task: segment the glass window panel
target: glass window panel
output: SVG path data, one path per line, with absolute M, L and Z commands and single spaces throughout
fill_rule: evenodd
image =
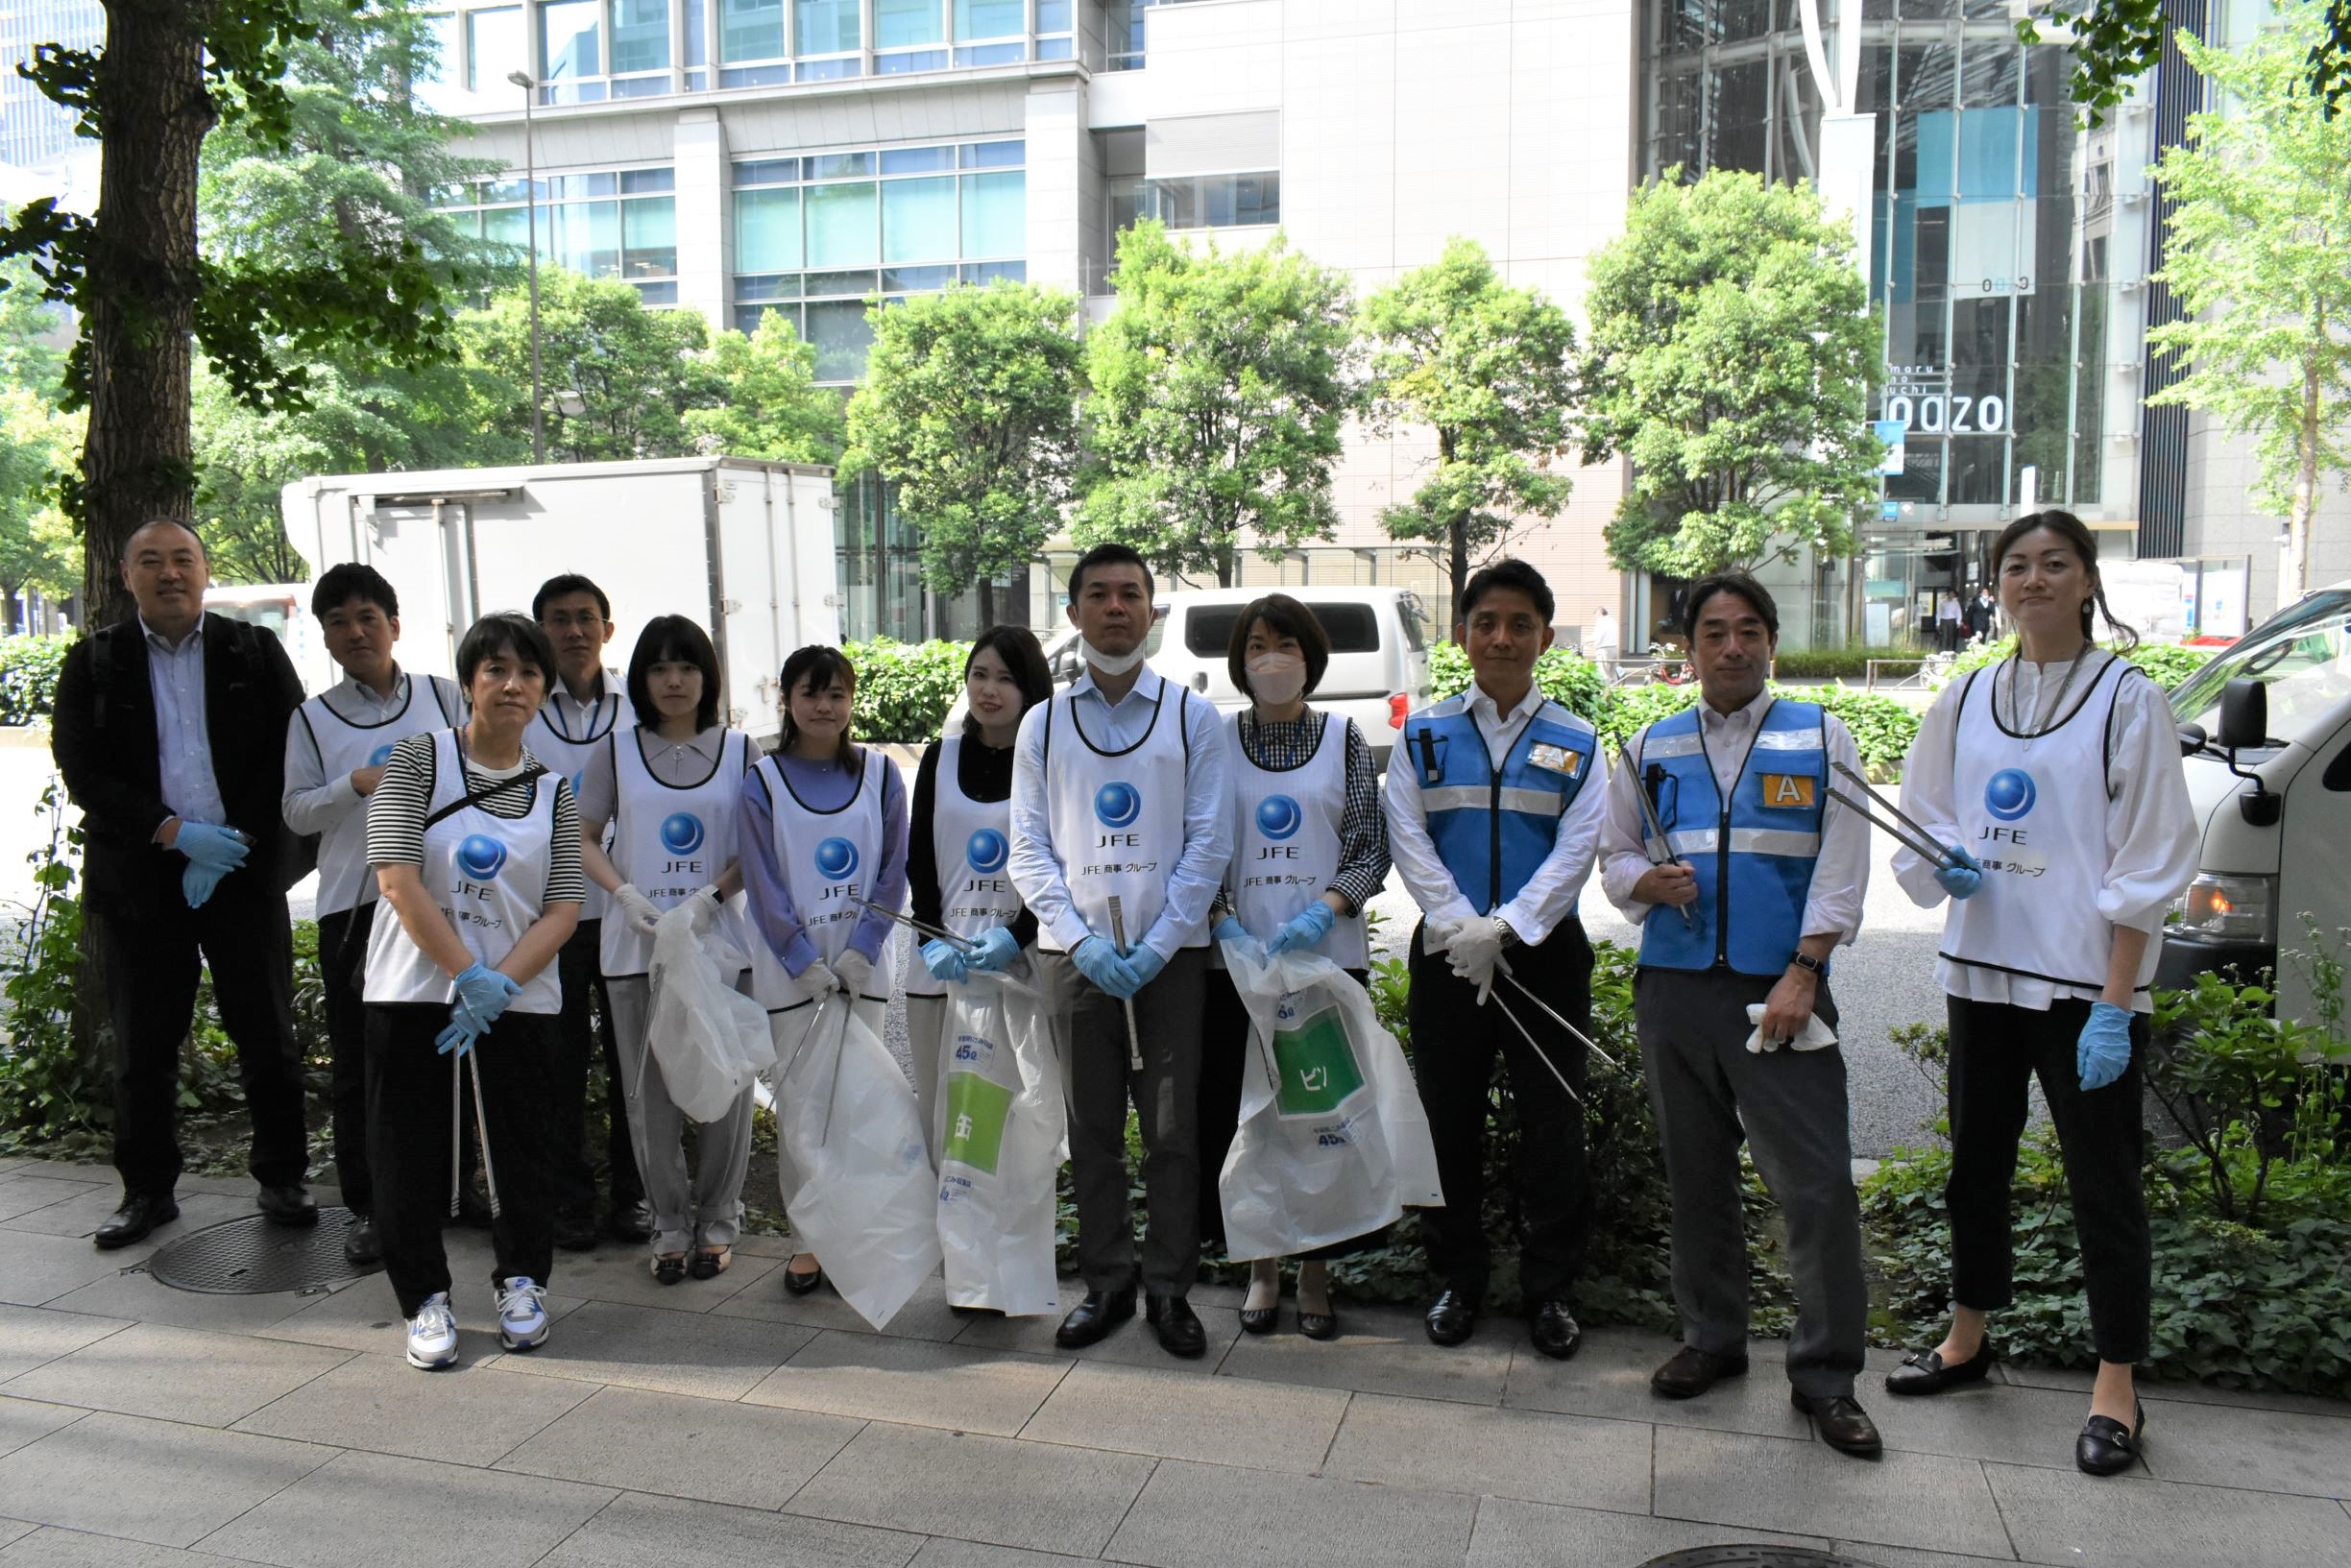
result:
M 1769 66 L 1765 60 L 1758 60 L 1717 68 L 1712 74 L 1709 156 L 1709 168 L 1765 173 L 1765 120 L 1768 108 Z
M 518 206 L 506 208 L 493 208 L 482 213 L 482 237 L 486 242 L 513 247 L 517 253 L 523 253 L 528 246 L 529 209 Z
M 1899 107 L 1910 112 L 1955 108 L 1957 60 L 1955 48 L 1948 43 L 1918 47 L 1903 47 L 1899 50 L 1897 90 Z
M 812 268 L 871 266 L 878 262 L 877 187 L 871 181 L 813 186 L 807 191 L 807 236 L 808 263 Z
M 665 276 L 676 273 L 676 222 L 674 198 L 662 197 L 631 201 L 622 205 L 623 237 L 626 272 L 630 277 Z
M 548 198 L 558 201 L 573 200 L 617 194 L 618 187 L 618 176 L 611 172 L 595 173 L 550 177 L 545 182 Z
M 735 196 L 736 270 L 743 272 L 773 272 L 798 268 L 803 262 L 800 193 L 796 188 L 739 190 Z
M 994 173 L 962 177 L 962 253 L 970 256 L 1025 255 L 1026 246 L 1025 175 L 1018 173 Z
M 784 158 L 739 162 L 733 167 L 737 186 L 796 182 L 799 178 L 799 159 Z
M 429 107 L 442 110 L 455 98 L 456 77 L 460 55 L 458 15 L 448 12 L 437 12 L 424 15 L 425 45 L 430 60 L 420 60 L 420 70 L 416 85 L 419 97 Z
M 875 172 L 874 155 L 867 152 L 812 156 L 805 160 L 805 177 L 810 180 L 859 178 L 870 176 Z
M 911 292 L 926 292 L 943 289 L 957 280 L 957 267 L 953 264 L 885 268 L 882 274 L 881 287 L 887 291 Z
M 609 84 L 609 94 L 613 99 L 644 98 L 667 94 L 670 90 L 670 78 L 667 71 L 651 74 L 612 80 Z
M 795 0 L 796 52 L 801 57 L 856 51 L 861 47 L 860 0 Z
M 904 74 L 943 69 L 949 64 L 950 54 L 946 48 L 938 48 L 876 55 L 873 60 L 875 75 Z
M 669 0 L 611 0 L 612 70 L 615 75 L 667 69 L 669 64 Z
M 647 306 L 667 306 L 678 303 L 677 284 L 674 280 L 656 282 L 641 282 L 636 284 L 642 302 Z
M 882 185 L 883 260 L 889 263 L 957 256 L 957 191 L 954 178 L 893 181 Z
M 785 0 L 720 0 L 720 60 L 725 62 L 779 59 L 786 57 Z
M 542 23 L 542 80 L 550 85 L 602 75 L 598 0 L 549 0 L 540 7 Z
M 735 329 L 748 335 L 758 330 L 764 316 L 771 313 L 779 316 L 798 334 L 800 311 L 795 305 L 752 304 L 737 306 L 734 313 Z
M 624 194 L 634 194 L 673 191 L 675 187 L 674 169 L 669 167 L 623 171 L 619 177 L 619 189 Z
M 1280 223 L 1279 176 L 1276 172 L 1262 175 L 1235 177 L 1235 222 L 1244 225 L 1272 225 Z
M 549 209 L 552 233 L 550 252 L 555 261 L 573 271 L 592 277 L 617 277 L 620 270 L 619 205 L 616 201 L 560 205 Z
M 1054 33 L 1070 31 L 1072 27 L 1072 0 L 1036 0 L 1036 30 L 1040 33 Z
M 981 263 L 967 263 L 960 269 L 963 281 L 978 284 L 1003 280 L 1018 283 L 1026 280 L 1025 260 L 997 260 Z
M 710 62 L 708 49 L 708 0 L 683 0 L 685 9 L 684 21 L 684 64 L 689 67 L 707 66 Z
M 983 142 L 967 145 L 962 149 L 962 165 L 965 169 L 1017 167 L 1025 162 L 1025 143 L 1020 140 Z
M 800 63 L 797 68 L 795 80 L 803 83 L 856 79 L 863 73 L 862 57 L 845 56 Z
M 1074 59 L 1074 38 L 1066 36 L 1039 38 L 1036 45 L 1036 59 L 1040 60 L 1054 60 Z
M 1960 86 L 1961 104 L 1965 107 L 2006 107 L 2018 103 L 2022 87 L 2023 51 L 2015 42 L 1996 43 L 1972 36 L 1966 40 Z
M 854 269 L 826 272 L 812 272 L 805 277 L 805 292 L 811 297 L 846 295 L 861 298 L 874 292 L 877 286 L 877 273 L 871 269 Z
M 1999 437 L 1968 436 L 1953 438 L 1949 444 L 1949 504 L 2004 504 L 2008 442 Z
M 944 14 L 940 0 L 875 0 L 875 50 L 911 47 L 945 42 Z
M 797 298 L 802 293 L 801 278 L 797 273 L 758 277 L 737 277 L 736 281 L 736 297 L 740 302 L 748 302 Z
M 955 0 L 955 36 L 958 40 L 1016 36 L 1026 33 L 1025 0 Z
M 789 84 L 792 76 L 791 66 L 787 63 L 739 67 L 724 69 L 720 73 L 720 84 L 725 87 L 742 87 Z
M 475 92 L 501 92 L 508 89 L 507 76 L 512 72 L 529 68 L 529 52 L 522 8 L 516 6 L 477 10 L 467 13 L 471 49 L 471 69 L 468 84 Z
M 880 152 L 880 172 L 885 175 L 917 174 L 937 171 L 952 171 L 956 165 L 956 148 L 951 145 L 933 147 L 890 149 Z
M 689 69 L 684 74 L 684 86 L 687 91 L 693 92 L 705 90 L 710 84 L 709 71 L 702 69 Z
M 1016 62 L 1026 59 L 1026 44 L 1020 40 L 956 48 L 955 53 L 956 63 L 961 66 L 982 66 Z
M 1934 502 L 1940 499 L 1945 443 L 1939 439 L 1923 439 L 1914 427 L 1904 441 L 1904 472 L 1887 477 L 1885 492 L 1887 498 Z
M 845 301 L 812 304 L 807 307 L 807 337 L 817 349 L 816 379 L 823 381 L 853 381 L 861 374 L 873 335 L 862 301 Z

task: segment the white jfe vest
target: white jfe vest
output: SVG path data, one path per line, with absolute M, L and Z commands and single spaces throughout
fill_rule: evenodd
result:
M 422 883 L 474 960 L 495 968 L 544 912 L 545 886 L 551 864 L 555 793 L 553 778 L 542 777 L 507 791 L 500 802 L 528 794 L 530 809 L 519 819 L 495 816 L 477 806 L 467 806 L 426 828 L 423 843 Z M 448 1004 L 455 997 L 452 979 L 410 939 L 400 921 L 389 914 L 373 922 L 363 993 L 366 1002 Z M 434 735 L 434 779 L 426 808 L 427 817 L 465 798 L 468 785 L 454 731 Z M 558 966 L 550 961 L 509 1003 L 509 1011 L 551 1015 L 562 1011 Z
M 1266 941 L 1328 888 L 1339 868 L 1346 787 L 1346 719 L 1327 712 L 1315 714 L 1321 727 L 1315 752 L 1305 762 L 1286 770 L 1262 769 L 1247 754 L 1240 736 L 1241 712 L 1224 718 L 1224 738 L 1230 765 L 1234 855 L 1225 873 L 1225 891 L 1235 916 L 1253 937 Z M 1341 917 L 1312 951 L 1346 968 L 1364 969 L 1369 963 L 1365 923 L 1361 914 Z M 1212 963 L 1221 965 L 1221 954 L 1212 953 Z
M 1155 713 L 1144 736 L 1125 751 L 1106 751 L 1085 736 L 1071 691 L 1053 697 L 1045 720 L 1043 755 L 1052 839 L 1075 910 L 1092 933 L 1107 938 L 1114 935 L 1107 900 L 1120 897 L 1127 949 L 1139 944 L 1164 908 L 1167 883 L 1184 849 L 1185 786 L 1189 760 L 1184 688 L 1162 679 Z M 1205 923 L 1186 935 L 1185 946 L 1206 946 L 1209 934 Z M 1039 932 L 1040 947 L 1059 952 L 1049 930 Z
M 361 768 L 382 765 L 400 739 L 453 727 L 464 721 L 462 696 L 454 684 L 442 676 L 406 676 L 406 696 L 399 711 L 373 724 L 356 723 L 340 715 L 327 701 L 327 693 L 307 699 L 298 712 L 321 758 L 324 778 L 330 783 Z M 366 812 L 364 798 L 356 808 L 321 833 L 318 854 L 318 914 L 341 913 L 376 900 L 379 889 L 366 858 Z
M 1009 876 L 1010 799 L 987 804 L 970 799 L 960 788 L 958 771 L 963 736 L 942 737 L 935 765 L 932 826 L 935 870 L 942 900 L 941 925 L 962 936 L 976 938 L 994 927 L 1010 927 L 1024 907 Z M 909 996 L 943 996 L 947 987 L 918 962 L 910 967 L 906 987 Z M 928 940 L 917 932 L 916 943 Z
M 662 909 L 671 908 L 714 881 L 736 856 L 736 817 L 748 758 L 749 737 L 731 729 L 722 734 L 718 758 L 705 778 L 694 784 L 669 785 L 653 773 L 643 756 L 645 731 L 635 726 L 609 736 L 616 787 L 616 813 L 610 829 L 609 856 L 621 878 Z M 650 966 L 653 940 L 618 916 L 603 921 L 599 938 L 599 965 L 606 977 L 644 977 Z
M 573 730 L 575 722 L 557 702 L 552 691 L 527 732 L 525 745 L 545 767 L 570 781 L 574 797 L 578 798 L 585 770 L 612 735 L 624 734 L 637 720 L 623 688 L 609 669 L 603 673 L 605 689 L 583 732 Z M 601 920 L 608 905 L 608 895 L 591 880 L 580 918 L 584 922 Z
M 1977 670 L 1963 690 L 1955 736 L 1953 789 L 1961 843 L 1984 867 L 1983 886 L 1975 896 L 1949 905 L 1939 955 L 1949 960 L 2095 992 L 2104 986 L 2113 929 L 2096 908 L 2110 864 L 2106 816 L 2109 801 L 2108 735 L 2121 682 L 2138 677 L 2129 662 L 2112 657 L 2051 731 L 2028 740 L 2005 728 L 1993 701 L 2002 664 Z M 2135 983 L 2140 991 L 2152 984 L 2161 944 L 2150 943 Z
M 775 856 L 806 936 L 828 966 L 847 949 L 866 909 L 856 900 L 873 897 L 880 877 L 884 839 L 884 770 L 895 765 L 877 747 L 861 747 L 861 772 L 850 801 L 831 812 L 811 808 L 798 799 L 776 758 L 763 758 L 755 768 L 769 795 Z M 753 943 L 754 996 L 772 1012 L 799 1001 L 796 984 L 763 939 Z M 886 1001 L 892 988 L 894 943 L 885 941 L 862 994 Z

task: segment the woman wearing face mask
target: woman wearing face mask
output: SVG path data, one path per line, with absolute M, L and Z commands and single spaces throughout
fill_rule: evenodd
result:
M 1391 861 L 1375 767 L 1368 743 L 1353 722 L 1312 710 L 1304 701 L 1328 666 L 1330 640 L 1306 605 L 1276 592 L 1254 601 L 1241 613 L 1228 646 L 1229 676 L 1251 704 L 1224 720 L 1235 851 L 1215 905 L 1217 942 L 1244 935 L 1263 943 L 1270 953 L 1311 952 L 1332 959 L 1361 983 L 1368 981 L 1369 951 L 1362 909 L 1383 884 Z M 1251 1024 L 1214 947 L 1204 1007 L 1198 1111 L 1202 1237 L 1224 1240 L 1219 1180 L 1236 1127 Z M 1376 1243 L 1376 1233 L 1315 1252 L 1300 1264 L 1297 1287 L 1298 1329 L 1309 1338 L 1326 1340 L 1337 1334 L 1325 1260 Z M 1277 1323 L 1281 1259 L 1255 1260 L 1240 1323 L 1250 1333 L 1269 1333 Z M 1274 846 L 1286 851 L 1279 879 L 1259 874 L 1260 852 Z
M 970 950 L 934 938 L 920 948 L 921 967 L 907 977 L 907 1002 L 909 1047 L 927 1145 L 935 1165 L 941 1141 L 936 1101 L 939 1055 L 948 1011 L 948 985 L 971 974 L 1003 972 L 1034 940 L 1038 922 L 1023 905 L 1009 880 L 1010 803 L 1015 740 L 1025 712 L 1053 694 L 1050 669 L 1036 637 L 1025 627 L 999 625 L 981 635 L 966 661 L 965 681 L 968 712 L 959 734 L 933 741 L 922 755 L 913 790 L 908 866 L 913 916 L 928 925 L 953 930 L 976 946 Z

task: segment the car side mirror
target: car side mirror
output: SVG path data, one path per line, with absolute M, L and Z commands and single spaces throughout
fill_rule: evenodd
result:
M 2228 681 L 2223 689 L 2220 702 L 2218 741 L 2223 750 L 2261 749 L 2267 741 L 2266 685 L 2254 679 L 2239 678 Z
M 2206 748 L 2209 736 L 2203 727 L 2193 723 L 2176 725 L 2176 731 L 2183 757 L 2192 757 L 2199 754 Z

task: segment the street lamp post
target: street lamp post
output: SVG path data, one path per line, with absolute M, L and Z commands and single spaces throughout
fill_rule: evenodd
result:
M 508 81 L 524 90 L 526 180 L 525 183 L 528 263 L 529 327 L 531 373 L 531 423 L 534 464 L 545 463 L 536 229 L 536 191 L 533 109 L 538 82 L 528 73 L 519 69 L 508 74 Z

